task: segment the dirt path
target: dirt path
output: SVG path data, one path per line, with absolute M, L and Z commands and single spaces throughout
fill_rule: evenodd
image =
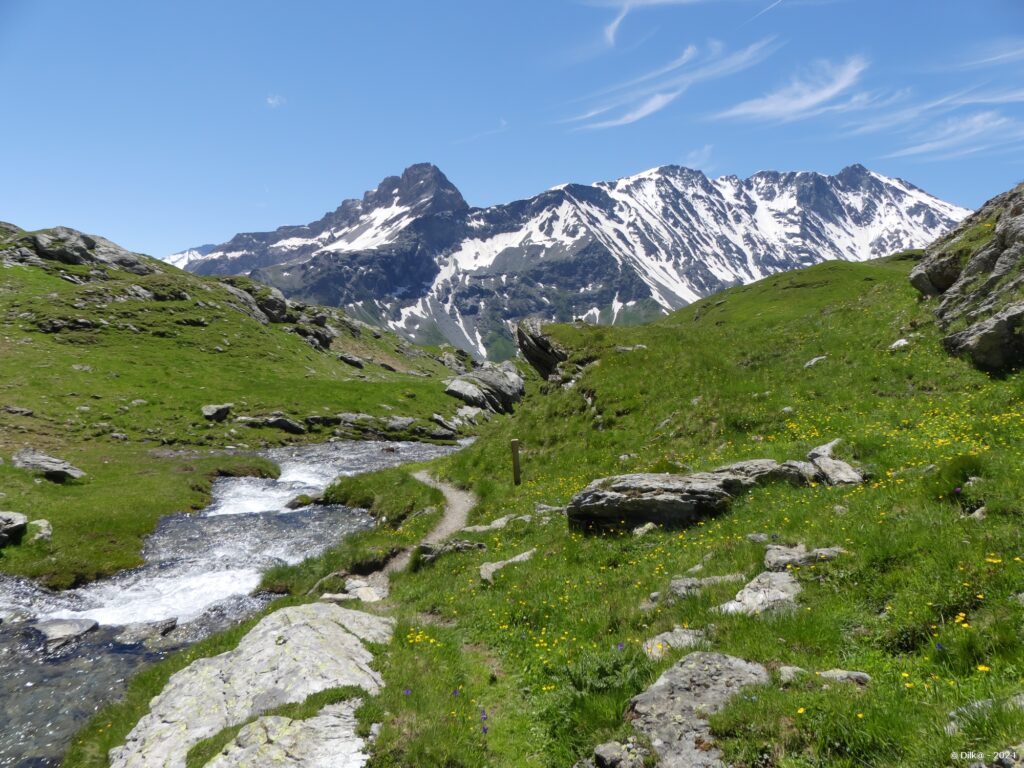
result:
M 468 514 L 476 503 L 476 498 L 470 493 L 457 488 L 449 484 L 432 478 L 424 469 L 412 474 L 415 479 L 442 492 L 446 499 L 445 511 L 442 518 L 420 543 L 435 545 L 442 542 L 467 525 Z M 411 559 L 412 550 L 409 549 L 389 561 L 382 571 L 388 574 L 406 569 Z

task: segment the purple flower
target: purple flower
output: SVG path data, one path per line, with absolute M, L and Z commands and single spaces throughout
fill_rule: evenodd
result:
M 410 696 L 412 692 L 411 689 L 407 688 L 403 690 L 403 692 L 405 696 Z
M 954 493 L 959 494 L 962 492 L 962 488 L 958 486 L 959 487 L 954 488 Z
M 488 733 L 488 729 L 489 730 L 487 725 L 483 725 L 482 728 L 482 733 L 486 735 Z
M 454 689 L 452 693 L 453 697 L 457 697 L 459 695 L 459 691 L 458 689 Z
M 485 721 L 488 720 L 488 716 L 485 710 L 481 710 L 481 714 L 480 717 L 481 721 Z
M 618 651 L 623 651 L 626 645 L 622 642 L 618 642 L 617 647 Z
M 945 651 L 945 647 L 941 642 L 937 642 L 939 643 L 936 643 L 936 649 L 940 651 Z

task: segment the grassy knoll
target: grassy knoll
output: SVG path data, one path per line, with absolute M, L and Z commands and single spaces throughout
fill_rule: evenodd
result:
M 945 735 L 948 712 L 973 700 L 1004 697 L 1022 690 L 1024 605 L 1011 596 L 1024 590 L 1020 497 L 1024 496 L 1022 379 L 992 379 L 943 354 L 928 303 L 921 303 L 906 281 L 912 261 L 906 256 L 864 264 L 829 263 L 725 292 L 642 328 L 559 326 L 552 331 L 580 362 L 594 361 L 571 390 L 533 380 L 529 399 L 512 419 L 495 422 L 472 448 L 437 462 L 441 474 L 475 491 L 481 500 L 472 522 L 534 511 L 534 503 L 562 504 L 595 477 L 634 471 L 690 472 L 752 457 L 801 458 L 811 447 L 841 436 L 846 457 L 872 470 L 871 482 L 858 487 L 763 487 L 736 501 L 729 513 L 686 530 L 587 536 L 568 530 L 562 517 L 475 535 L 489 550 L 453 555 L 393 580 L 392 600 L 402 624 L 381 665 L 388 687 L 365 711 L 383 723 L 372 766 L 568 766 L 602 740 L 626 735 L 624 704 L 683 653 L 652 663 L 639 651 L 641 641 L 675 625 L 708 628 L 709 647 L 769 665 L 796 664 L 813 672 L 790 687 L 770 685 L 738 698 L 712 724 L 728 756 L 737 766 L 931 766 L 948 764 L 950 750 L 1003 748 L 1024 735 L 1024 714 L 999 710 L 963 720 L 960 734 Z M 796 572 L 804 590 L 795 613 L 758 618 L 719 615 L 711 609 L 736 593 L 736 585 L 722 585 L 688 600 L 644 612 L 640 602 L 698 563 L 704 575 L 760 572 L 765 547 L 746 540 L 751 532 L 775 534 L 779 542 L 844 546 L 847 555 Z M 863 690 L 840 684 L 825 685 L 813 673 L 837 667 L 867 671 L 874 680 Z M 492 588 L 480 586 L 479 563 L 505 558 L 536 547 L 534 559 L 500 571 Z M 524 485 L 511 485 L 508 440 L 522 439 Z M 898 337 L 911 340 L 901 351 L 888 350 Z M 987 517 L 980 521 L 967 516 L 983 504 Z M 805 362 L 823 354 L 827 359 L 807 369 Z M 616 351 L 639 343 L 647 349 Z
M 378 416 L 401 414 L 427 419 L 434 412 L 451 415 L 459 403 L 443 393 L 442 377 L 451 373 L 435 359 L 437 351 L 412 348 L 395 336 L 330 317 L 339 334 L 329 351 L 317 351 L 300 334 L 309 328 L 291 321 L 263 325 L 245 311 L 245 302 L 218 280 L 190 275 L 163 264 L 155 274 L 136 275 L 106 266 L 45 263 L 41 266 L 0 266 L 0 454 L 1 507 L 52 521 L 53 544 L 28 544 L 0 549 L 0 572 L 32 576 L 56 588 L 78 584 L 139 563 L 141 540 L 164 514 L 203 507 L 211 476 L 219 472 L 270 472 L 273 468 L 258 459 L 217 454 L 206 450 L 233 447 L 242 452 L 288 441 L 328 439 L 330 430 L 295 436 L 276 429 L 246 427 L 231 420 L 210 423 L 199 413 L 203 404 L 233 402 L 235 415 L 265 416 L 278 411 L 300 422 L 307 416 L 361 411 Z M 89 473 L 81 482 L 55 487 L 11 466 L 11 454 L 29 446 L 66 459 Z M 363 370 L 354 368 L 337 359 L 341 352 L 366 360 Z

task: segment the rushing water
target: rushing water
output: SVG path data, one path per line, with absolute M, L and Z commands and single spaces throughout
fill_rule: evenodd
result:
M 266 604 L 268 598 L 254 593 L 263 571 L 278 563 L 295 563 L 319 553 L 349 533 L 372 526 L 372 521 L 364 511 L 338 506 L 312 506 L 289 511 L 286 504 L 300 494 L 318 494 L 338 475 L 350 475 L 411 461 L 420 461 L 451 452 L 451 448 L 415 443 L 341 442 L 275 449 L 263 453 L 282 468 L 279 479 L 224 478 L 214 481 L 212 504 L 200 514 L 165 517 L 144 547 L 144 566 L 63 594 L 44 590 L 27 580 L 0 576 L 0 752 L 0 768 L 43 768 L 57 765 L 73 734 L 92 713 L 122 692 L 127 679 L 139 666 L 162 655 L 137 643 L 127 644 L 116 639 L 122 625 L 177 620 L 178 625 L 169 636 L 169 644 L 186 645 L 240 620 Z M 55 618 L 93 619 L 100 628 L 51 653 L 31 622 Z

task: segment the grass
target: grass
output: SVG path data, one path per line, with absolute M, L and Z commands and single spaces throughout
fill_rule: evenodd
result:
M 55 588 L 76 585 L 140 564 L 141 541 L 162 515 L 201 507 L 207 502 L 208 478 L 220 472 L 272 472 L 272 467 L 258 458 L 216 455 L 215 449 L 231 447 L 242 453 L 286 442 L 328 439 L 329 428 L 294 437 L 278 430 L 206 421 L 199 411 L 204 404 L 234 402 L 233 415 L 265 415 L 279 411 L 301 422 L 307 416 L 347 412 L 416 416 L 420 425 L 434 413 L 451 415 L 460 403 L 444 394 L 443 378 L 451 373 L 437 360 L 438 350 L 413 348 L 394 335 L 349 322 L 334 309 L 331 322 L 340 332 L 329 353 L 315 350 L 298 334 L 295 322 L 263 325 L 235 307 L 242 303 L 217 279 L 196 277 L 163 264 L 160 273 L 140 276 L 117 270 L 46 262 L 46 267 L 8 266 L 0 268 L 0 441 L 0 459 L 28 445 L 73 462 L 89 474 L 82 482 L 58 486 L 43 482 L 5 463 L 0 469 L 4 489 L 3 508 L 50 520 L 54 530 L 52 545 L 26 543 L 0 551 L 0 572 L 34 577 Z M 81 323 L 81 328 L 46 334 L 40 329 L 53 319 Z M 361 371 L 336 359 L 343 351 L 368 361 Z M 33 410 L 32 417 L 7 411 L 4 406 Z M 84 285 L 68 281 L 90 278 Z
M 558 326 L 551 331 L 579 362 L 591 362 L 572 390 L 531 379 L 529 399 L 512 418 L 494 422 L 471 448 L 435 463 L 441 475 L 471 489 L 481 498 L 470 522 L 533 512 L 535 503 L 562 505 L 593 478 L 627 472 L 700 470 L 751 457 L 799 458 L 816 445 L 841 436 L 845 455 L 872 471 L 871 481 L 859 487 L 763 487 L 736 501 L 728 513 L 685 530 L 657 531 L 639 539 L 626 532 L 587 536 L 568 530 L 562 517 L 475 535 L 489 550 L 448 555 L 427 568 L 394 577 L 391 595 L 402 627 L 380 664 L 388 687 L 374 706 L 382 724 L 372 766 L 569 766 L 599 743 L 631 732 L 622 718 L 626 703 L 683 653 L 652 663 L 638 651 L 642 641 L 675 625 L 708 628 L 708 647 L 776 667 L 793 663 L 813 672 L 837 667 L 867 671 L 874 679 L 863 691 L 809 676 L 797 686 L 752 688 L 713 720 L 714 730 L 729 760 L 738 766 L 930 766 L 947 764 L 950 750 L 1004 748 L 1024 734 L 1024 713 L 1004 712 L 968 723 L 956 737 L 944 733 L 948 712 L 973 700 L 1004 697 L 1022 690 L 1024 606 L 1011 597 L 1024 589 L 1020 496 L 1024 495 L 1022 382 L 992 379 L 943 353 L 928 304 L 920 303 L 906 279 L 913 259 L 897 258 L 862 264 L 828 263 L 725 292 L 642 328 Z M 771 532 L 780 542 L 845 547 L 847 555 L 795 571 L 803 587 L 798 612 L 768 617 L 721 616 L 711 609 L 736 593 L 737 585 L 723 585 L 686 600 L 642 612 L 642 600 L 700 562 L 706 575 L 760 572 L 765 548 L 745 539 L 750 532 Z M 477 567 L 533 548 L 537 556 L 500 572 L 491 588 L 480 584 Z M 523 441 L 523 486 L 511 485 L 508 441 Z M 966 516 L 983 503 L 989 516 L 981 523 Z M 470 712 L 445 707 L 455 698 L 473 703 Z M 888 345 L 904 336 L 911 347 L 892 353 Z M 487 711 L 487 733 L 470 714 Z M 637 344 L 647 348 L 621 354 L 615 347 Z M 822 354 L 827 359 L 810 369 L 803 363 Z

